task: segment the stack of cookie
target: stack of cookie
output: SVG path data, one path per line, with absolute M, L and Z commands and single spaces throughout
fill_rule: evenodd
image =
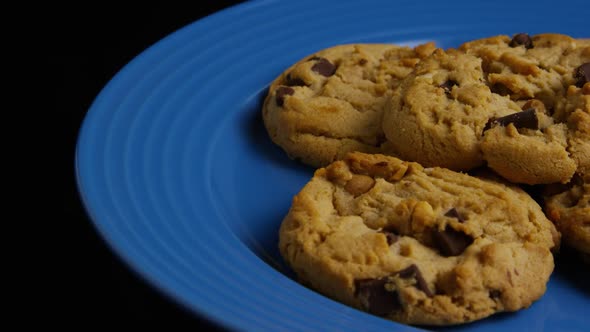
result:
M 286 70 L 271 85 L 263 107 L 263 117 L 269 136 L 292 158 L 318 168 L 310 182 L 297 194 L 280 230 L 280 252 L 303 283 L 332 298 L 370 313 L 408 324 L 445 325 L 469 322 L 503 311 L 515 311 L 527 307 L 542 296 L 554 267 L 553 255 L 562 242 L 586 255 L 590 255 L 590 41 L 557 34 L 519 35 L 499 36 L 468 42 L 455 49 L 442 50 L 429 43 L 412 48 L 385 44 L 338 45 L 308 56 Z M 541 190 L 542 198 L 535 201 L 523 188 Z

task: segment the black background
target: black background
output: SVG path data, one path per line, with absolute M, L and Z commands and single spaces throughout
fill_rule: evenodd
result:
M 53 237 L 51 265 L 46 272 L 56 277 L 48 287 L 50 291 L 42 310 L 49 308 L 52 320 L 61 325 L 88 323 L 106 325 L 127 323 L 137 326 L 153 326 L 160 323 L 170 326 L 204 327 L 208 330 L 217 329 L 211 323 L 187 310 L 156 290 L 130 269 L 116 256 L 99 236 L 82 207 L 76 187 L 74 165 L 75 145 L 80 126 L 89 107 L 104 86 L 123 66 L 148 47 L 177 30 L 205 16 L 240 2 L 236 1 L 209 1 L 195 3 L 189 6 L 154 6 L 143 3 L 141 8 L 123 8 L 92 4 L 78 5 L 65 8 L 52 8 L 51 15 L 44 15 L 43 25 L 38 32 L 46 37 L 45 44 L 38 44 L 44 54 L 49 54 L 49 67 L 51 74 L 47 75 L 44 90 L 49 92 L 50 103 L 53 109 L 48 110 L 56 124 L 51 130 L 57 141 L 51 155 L 59 164 L 52 176 L 60 196 L 57 234 Z
M 33 112 L 20 112 L 26 117 L 34 116 L 50 124 L 41 123 L 40 135 L 35 136 L 33 144 L 23 154 L 33 151 L 32 166 L 34 172 L 39 169 L 48 169 L 50 174 L 41 176 L 50 180 L 48 185 L 25 188 L 26 209 L 39 210 L 32 212 L 43 216 L 35 223 L 23 222 L 26 236 L 35 232 L 40 238 L 32 256 L 24 263 L 30 265 L 32 282 L 22 288 L 31 288 L 30 294 L 23 297 L 25 318 L 20 323 L 40 323 L 47 326 L 48 318 L 58 326 L 113 326 L 130 325 L 135 327 L 178 326 L 216 330 L 220 328 L 180 306 L 147 283 L 119 259 L 99 236 L 85 212 L 77 192 L 74 167 L 75 145 L 80 126 L 91 103 L 108 81 L 131 60 L 147 48 L 173 32 L 203 17 L 243 1 L 196 1 L 190 5 L 176 5 L 170 4 L 155 6 L 144 3 L 140 7 L 124 8 L 111 5 L 86 3 L 59 8 L 35 8 L 37 15 L 24 18 L 20 23 L 23 27 L 31 20 L 41 24 L 33 32 L 20 39 L 31 49 L 28 53 L 35 59 L 42 59 L 38 65 L 44 67 L 39 72 L 25 75 L 23 86 L 28 99 L 21 99 L 25 104 L 40 103 Z M 557 263 L 570 281 L 586 291 L 589 269 L 559 258 Z M 34 198 L 48 201 L 52 208 L 58 207 L 57 214 L 48 218 L 42 204 L 30 205 Z M 20 131 L 17 140 L 30 133 L 33 129 Z M 16 239 L 28 246 L 32 239 Z M 8 63 L 4 68 L 9 71 L 13 66 Z M 41 290 L 30 287 L 34 282 Z M 36 88 L 36 93 L 30 93 L 31 87 Z

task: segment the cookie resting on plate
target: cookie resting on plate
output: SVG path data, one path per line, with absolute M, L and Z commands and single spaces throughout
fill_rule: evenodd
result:
M 559 245 L 559 235 L 538 204 L 519 188 L 490 180 L 485 180 L 442 168 L 423 168 L 420 164 L 378 154 L 367 154 L 355 152 L 315 172 L 314 176 L 294 198 L 291 207 L 280 228 L 279 237 L 279 251 L 302 283 L 340 302 L 388 319 L 409 324 L 444 325 L 464 323 L 484 318 L 498 312 L 519 310 L 529 306 L 543 295 L 554 266 L 552 250 Z
M 324 166 L 335 160 L 342 158 L 347 152 L 358 151 L 373 153 L 388 151 L 381 124 L 381 119 L 384 106 L 392 91 L 420 60 L 430 54 L 436 48 L 432 42 L 414 48 L 385 44 L 361 44 L 339 45 L 322 50 L 304 58 L 284 71 L 270 86 L 262 110 L 264 123 L 270 138 L 286 152 L 290 158 L 297 159 L 306 164 L 316 167 Z
M 548 218 L 555 222 L 557 228 L 562 235 L 563 243 L 577 250 L 588 257 L 590 257 L 590 173 L 588 175 L 577 177 L 568 185 L 566 190 L 558 192 L 548 196 L 545 201 L 545 208 Z
M 384 111 L 383 124 L 384 132 L 392 148 L 400 158 L 419 162 L 426 166 L 439 166 L 459 170 L 469 170 L 485 164 L 511 182 L 529 184 L 567 183 L 576 172 L 582 172 L 590 162 L 588 152 L 588 135 L 585 130 L 589 125 L 587 106 L 582 106 L 582 114 L 576 114 L 571 104 L 577 95 L 582 95 L 579 99 L 587 98 L 590 52 L 590 42 L 561 35 L 548 34 L 531 37 L 522 34 L 512 37 L 500 36 L 469 42 L 458 49 L 438 50 L 415 66 L 415 70 L 403 80 Z

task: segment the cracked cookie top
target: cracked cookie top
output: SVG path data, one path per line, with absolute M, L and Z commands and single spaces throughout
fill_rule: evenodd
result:
M 590 255 L 590 174 L 587 175 L 574 178 L 568 185 L 555 193 L 547 194 L 545 201 L 545 208 L 547 215 L 556 225 L 563 237 L 563 243 L 587 255 Z M 550 187 L 549 190 L 555 190 Z
M 587 128 L 590 124 L 588 116 L 588 93 L 590 86 L 590 43 L 586 40 L 576 40 L 564 35 L 546 34 L 531 37 L 525 34 L 518 34 L 513 37 L 499 36 L 473 41 L 462 45 L 459 50 L 438 50 L 415 66 L 415 70 L 402 81 L 384 112 L 383 129 L 393 151 L 402 159 L 420 162 L 426 166 L 439 166 L 459 170 L 469 170 L 485 164 L 509 181 L 528 184 L 567 183 L 575 173 L 584 173 L 590 163 Z
M 462 323 L 483 318 L 500 311 L 513 311 L 527 307 L 543 294 L 554 265 L 551 249 L 559 245 L 559 235 L 536 202 L 518 188 L 441 168 L 424 168 L 418 164 L 378 154 L 350 153 L 345 158 L 317 171 L 309 183 L 295 196 L 291 209 L 281 225 L 279 247 L 282 255 L 303 283 L 332 298 L 370 313 L 404 323 L 441 325 Z
M 386 136 L 393 148 L 402 159 L 419 162 L 425 166 L 436 166 L 459 170 L 468 170 L 482 165 L 484 161 L 480 143 L 484 131 L 490 119 L 501 117 L 521 111 L 521 107 L 510 99 L 492 92 L 486 83 L 481 66 L 481 59 L 475 56 L 452 50 L 446 52 L 438 48 L 433 54 L 419 63 L 413 72 L 404 79 L 394 94 L 384 113 L 382 124 Z
M 459 49 L 482 59 L 482 68 L 493 91 L 502 95 L 506 95 L 515 100 L 539 99 L 544 103 L 547 109 L 552 109 L 559 98 L 563 96 L 568 86 L 577 84 L 576 71 L 581 65 L 590 61 L 590 40 L 576 39 L 560 34 L 541 34 L 530 36 L 521 32 L 511 38 L 504 35 L 496 36 L 473 41 L 462 44 Z
M 384 152 L 388 149 L 381 125 L 382 112 L 391 90 L 397 87 L 401 79 L 410 73 L 418 61 L 430 54 L 435 48 L 432 42 L 412 48 L 385 44 L 365 44 L 339 45 L 319 51 L 301 60 L 286 70 L 271 84 L 263 106 L 263 118 L 265 126 L 273 142 L 282 147 L 291 158 L 296 159 L 313 166 L 324 166 L 352 151 L 375 152 Z

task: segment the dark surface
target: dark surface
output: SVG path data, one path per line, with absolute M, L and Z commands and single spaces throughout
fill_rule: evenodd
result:
M 48 274 L 55 275 L 57 280 L 51 287 L 53 291 L 49 301 L 57 312 L 50 315 L 59 323 L 88 322 L 99 324 L 131 324 L 135 326 L 150 326 L 161 323 L 172 326 L 204 327 L 208 330 L 217 329 L 211 323 L 187 310 L 156 290 L 122 262 L 98 235 L 80 202 L 75 181 L 74 158 L 76 140 L 80 126 L 89 107 L 104 85 L 126 64 L 145 49 L 176 30 L 205 16 L 241 1 L 209 1 L 204 3 L 196 2 L 191 6 L 169 7 L 155 7 L 144 4 L 145 8 L 94 8 L 90 5 L 73 8 L 55 9 L 53 15 L 45 17 L 48 30 L 49 58 L 52 75 L 49 80 L 50 101 L 57 115 L 57 151 L 52 158 L 59 158 L 59 167 L 55 174 L 60 195 L 57 238 L 53 241 L 57 251 L 52 254 L 57 263 Z

